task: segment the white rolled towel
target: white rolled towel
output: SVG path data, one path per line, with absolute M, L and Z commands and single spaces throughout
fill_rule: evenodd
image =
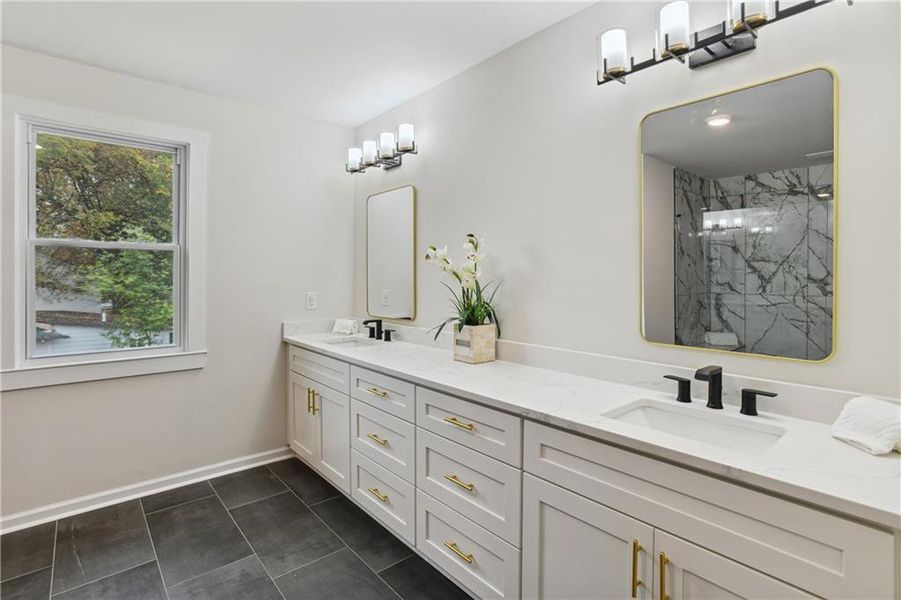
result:
M 859 396 L 848 401 L 831 428 L 833 436 L 874 455 L 885 454 L 894 451 L 901 452 L 901 405 L 866 396 Z

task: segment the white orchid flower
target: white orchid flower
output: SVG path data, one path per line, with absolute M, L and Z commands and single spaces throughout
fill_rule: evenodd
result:
M 435 258 L 438 260 L 448 260 L 448 249 L 446 245 L 442 248 L 435 249 Z
M 472 276 L 467 274 L 463 274 L 461 278 L 461 284 L 464 289 L 468 289 L 470 290 L 475 289 L 476 285 L 476 279 Z
M 443 272 L 453 272 L 454 268 L 453 261 L 445 256 L 439 263 L 439 269 Z

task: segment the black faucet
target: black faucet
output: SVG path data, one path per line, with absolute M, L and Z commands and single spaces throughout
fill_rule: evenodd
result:
M 676 399 L 678 402 L 687 403 L 691 403 L 691 397 L 690 392 L 691 380 L 689 379 L 673 375 L 664 375 L 664 378 L 676 381 L 678 384 L 678 394 Z
M 369 331 L 369 338 L 373 338 L 381 340 L 383 335 L 383 323 L 381 319 L 372 319 L 368 320 L 364 320 L 362 324 L 367 327 L 371 323 L 375 323 L 375 327 L 368 327 Z
M 722 367 L 714 365 L 710 365 L 697 370 L 695 374 L 695 379 L 708 382 L 708 401 L 706 407 L 714 409 L 723 409 L 722 398 Z
M 776 397 L 776 393 L 754 389 L 745 388 L 741 390 L 741 406 L 740 413 L 751 416 L 757 416 L 757 396 Z

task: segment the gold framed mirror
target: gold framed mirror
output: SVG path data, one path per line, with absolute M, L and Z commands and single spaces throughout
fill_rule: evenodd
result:
M 827 361 L 835 349 L 836 201 L 838 165 L 837 81 L 832 70 L 817 67 L 650 113 L 640 124 L 641 335 L 648 341 L 659 344 L 808 361 Z

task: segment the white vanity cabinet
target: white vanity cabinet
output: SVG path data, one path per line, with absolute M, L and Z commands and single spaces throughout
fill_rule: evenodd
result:
M 522 589 L 524 598 L 548 600 L 569 599 L 601 599 L 652 598 L 654 528 L 648 525 L 560 487 L 526 474 L 523 483 L 523 508 Z
M 364 367 L 289 345 L 288 422 L 290 447 L 297 455 L 474 597 L 567 600 L 606 598 L 648 600 L 846 598 L 885 600 L 898 597 L 899 567 L 896 563 L 901 535 L 792 500 L 530 420 L 508 412 L 431 389 L 382 372 L 370 361 Z
M 793 592 L 795 588 L 826 598 L 893 599 L 895 582 L 895 540 L 891 533 L 732 483 L 724 481 L 538 423 L 525 422 L 523 457 L 525 471 L 626 516 L 654 528 L 654 544 L 641 542 L 647 549 L 654 548 L 655 572 L 654 587 L 659 586 L 660 552 L 669 557 L 674 576 L 666 581 L 669 597 L 730 597 L 725 591 L 704 595 L 712 584 L 738 597 L 790 598 L 807 596 Z M 524 494 L 523 557 L 563 553 L 559 560 L 581 560 L 581 549 L 549 548 L 555 537 L 544 536 L 535 518 L 542 495 Z M 787 584 L 785 593 L 760 591 L 782 589 L 779 580 Z M 705 564 L 700 553 L 706 553 L 710 561 Z M 580 513 L 573 511 L 570 518 L 579 519 Z M 713 560 L 718 556 L 727 557 L 722 561 Z M 547 599 L 557 595 L 549 591 Z
M 335 486 L 347 494 L 350 490 L 350 398 L 347 389 L 349 378 L 346 364 L 299 348 L 289 347 L 288 400 L 289 446 L 302 458 L 315 468 Z

